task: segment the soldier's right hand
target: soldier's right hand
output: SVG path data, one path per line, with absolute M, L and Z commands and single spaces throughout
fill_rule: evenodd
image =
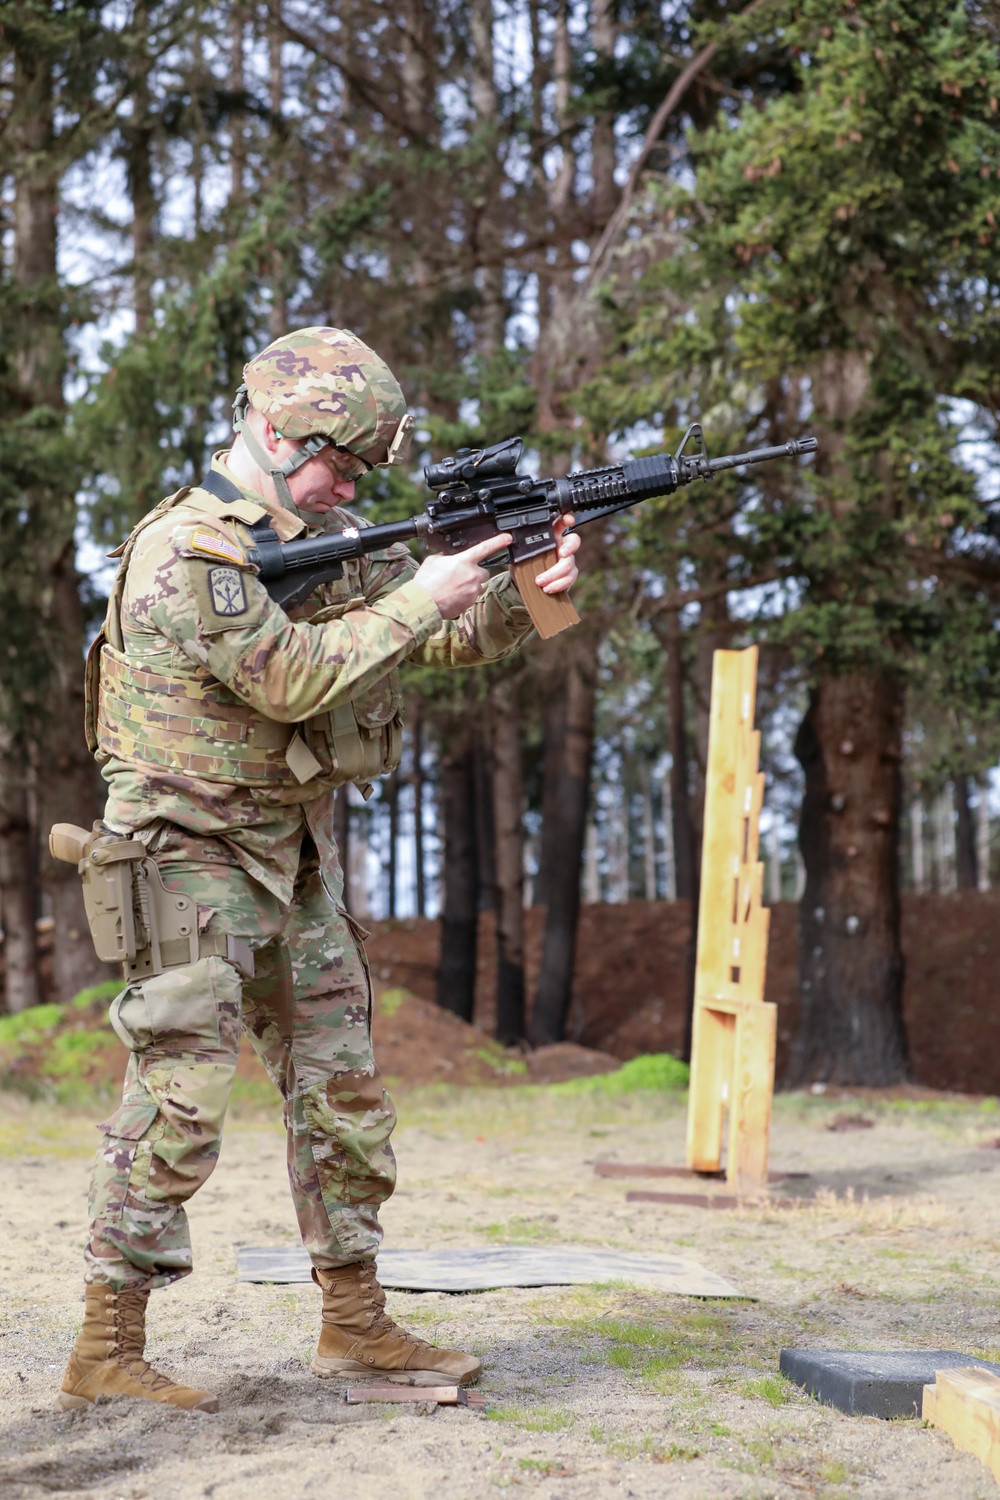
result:
M 413 576 L 413 581 L 418 583 L 432 596 L 443 619 L 455 619 L 475 603 L 488 579 L 488 574 L 481 564 L 486 558 L 511 546 L 513 538 L 509 533 L 502 533 L 456 554 L 451 555 L 431 554 L 424 559 Z

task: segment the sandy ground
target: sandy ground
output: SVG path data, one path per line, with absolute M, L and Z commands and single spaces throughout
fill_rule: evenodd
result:
M 307 1369 L 319 1315 L 315 1288 L 241 1285 L 234 1279 L 236 1246 L 295 1243 L 284 1177 L 282 1135 L 269 1119 L 231 1119 L 219 1169 L 191 1208 L 197 1274 L 152 1300 L 150 1354 L 175 1376 L 219 1390 L 223 1409 L 214 1417 L 122 1401 L 63 1415 L 52 1401 L 81 1312 L 80 1252 L 93 1123 L 0 1093 L 0 1494 L 13 1500 L 84 1493 L 96 1500 L 358 1497 L 477 1497 L 515 1486 L 544 1498 L 866 1496 L 966 1500 L 1000 1493 L 986 1470 L 916 1420 L 888 1423 L 824 1410 L 775 1375 L 783 1345 L 835 1348 L 951 1348 L 997 1358 L 998 1184 L 1000 1116 L 992 1104 L 778 1098 L 771 1165 L 812 1172 L 819 1200 L 795 1210 L 755 1209 L 724 1214 L 625 1202 L 626 1183 L 594 1177 L 595 1159 L 682 1161 L 684 1104 L 678 1097 L 567 1098 L 543 1089 L 404 1096 L 397 1139 L 401 1187 L 384 1214 L 388 1242 L 400 1246 L 557 1242 L 677 1251 L 721 1273 L 756 1301 L 704 1302 L 608 1287 L 510 1291 L 462 1296 L 390 1293 L 390 1310 L 425 1336 L 472 1349 L 483 1358 L 490 1410 L 345 1407 L 338 1384 L 316 1380 Z M 828 1129 L 847 1114 L 858 1128 Z

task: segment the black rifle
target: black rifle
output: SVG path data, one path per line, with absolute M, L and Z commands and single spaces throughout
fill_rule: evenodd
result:
M 479 450 L 464 449 L 424 469 L 425 480 L 432 493 L 423 514 L 403 520 L 281 543 L 267 521 L 252 527 L 255 548 L 250 555 L 270 596 L 282 606 L 303 602 L 317 586 L 342 576 L 344 560 L 380 551 L 397 542 L 420 538 L 429 552 L 453 554 L 506 531 L 514 538 L 506 558 L 512 564 L 522 595 L 533 614 L 531 592 L 541 601 L 551 598 L 530 587 L 544 557 L 556 546 L 553 524 L 562 514 L 573 513 L 577 526 L 616 513 L 646 499 L 667 495 L 697 479 L 709 480 L 720 471 L 816 451 L 817 441 L 813 437 L 709 460 L 700 423 L 689 427 L 675 455 L 661 454 L 556 478 L 536 479 L 517 473 L 524 445 L 518 436 Z M 535 562 L 534 574 L 522 565 Z M 690 440 L 695 451 L 684 453 Z

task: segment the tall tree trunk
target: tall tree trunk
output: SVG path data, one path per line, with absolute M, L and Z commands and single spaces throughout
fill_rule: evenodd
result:
M 788 1081 L 880 1086 L 896 1083 L 909 1077 L 907 1042 L 902 1013 L 903 960 L 899 938 L 898 843 L 901 801 L 901 742 L 903 695 L 899 682 L 876 672 L 858 671 L 849 675 L 821 677 L 811 692 L 808 709 L 797 736 L 794 750 L 806 774 L 800 826 L 800 843 L 806 870 L 806 888 L 799 908 L 801 1023 L 792 1051 Z
M 732 624 L 728 614 L 727 596 L 724 592 L 703 603 L 697 626 L 694 632 L 695 650 L 693 681 L 695 708 L 695 751 L 696 779 L 693 812 L 694 840 L 696 871 L 700 871 L 700 852 L 703 828 L 712 682 L 715 650 L 730 648 L 732 638 Z M 721 581 L 727 564 L 724 557 L 712 566 L 703 566 L 700 582 L 708 586 Z
M 510 1046 L 524 1039 L 525 1021 L 523 830 L 524 787 L 522 761 L 520 683 L 514 675 L 505 675 L 496 682 L 491 693 L 494 826 L 495 830 L 497 906 L 496 1040 Z
M 603 103 L 597 106 L 592 131 L 591 152 L 593 185 L 591 206 L 592 232 L 599 237 L 612 216 L 620 198 L 620 191 L 615 180 L 616 154 L 614 116 L 613 109 Z M 598 64 L 609 71 L 613 68 L 617 35 L 615 0 L 595 0 L 592 31 L 594 49 Z
M 155 227 L 156 204 L 153 180 L 152 144 L 153 140 L 149 85 L 149 0 L 140 0 L 134 12 L 134 40 L 129 62 L 129 89 L 132 105 L 131 116 L 121 125 L 128 190 L 132 203 L 133 275 L 133 295 L 136 333 L 142 338 L 152 328 L 152 277 L 151 256 Z
M 54 916 L 53 973 L 58 996 L 67 1001 L 78 990 L 109 974 L 93 953 L 79 878 L 73 866 L 53 860 L 47 851 L 47 828 L 57 820 L 90 824 L 99 812 L 98 777 L 83 736 L 83 652 L 85 633 L 74 554 L 76 512 L 73 493 L 38 487 L 25 494 L 30 527 L 46 544 L 33 558 L 51 675 L 45 691 L 49 707 L 30 751 L 36 775 L 40 830 L 43 844 L 40 877 Z M 57 237 L 58 183 L 54 164 L 54 111 L 51 67 L 45 55 L 26 50 L 16 58 L 16 87 L 22 101 L 32 100 L 16 126 L 14 146 L 15 176 L 13 275 L 30 318 L 30 336 L 20 342 L 17 363 L 18 384 L 25 408 L 43 407 L 60 414 L 64 409 L 65 349 L 57 288 Z
M 529 1039 L 534 1046 L 557 1042 L 563 1037 L 571 997 L 581 885 L 581 867 L 587 817 L 596 696 L 597 638 L 581 632 L 568 648 L 565 730 L 557 786 L 550 804 L 556 823 L 553 847 L 558 851 L 547 874 L 547 910 L 541 970 L 529 1028 Z
M 958 890 L 976 890 L 978 882 L 975 827 L 969 799 L 969 776 L 959 775 L 954 778 L 955 803 L 957 814 L 957 831 L 956 870 Z
M 672 768 L 661 778 L 661 794 L 663 809 L 664 849 L 664 877 L 665 899 L 673 901 L 678 897 L 672 804 Z
M 978 799 L 976 811 L 977 883 L 979 891 L 984 892 L 990 890 L 990 832 L 989 811 L 987 798 L 988 782 L 985 776 L 981 775 L 977 778 L 978 784 Z
M 496 81 L 493 38 L 494 18 L 493 0 L 470 0 L 468 11 L 472 50 L 471 93 L 477 131 L 481 138 L 480 150 L 489 157 L 489 166 L 484 169 L 481 178 L 482 207 L 470 205 L 469 211 L 475 215 L 474 249 L 477 262 L 474 272 L 481 299 L 478 340 L 479 354 L 488 361 L 502 346 L 506 322 L 503 264 L 500 235 L 494 231 L 495 201 L 504 174 L 497 156 L 499 103 Z
M 652 774 L 648 761 L 642 764 L 642 818 L 644 881 L 644 892 L 646 901 L 655 901 L 657 896 L 656 853 L 655 825 L 652 792 Z
M 916 894 L 924 894 L 927 888 L 924 837 L 924 812 L 922 799 L 917 792 L 910 803 L 910 822 L 911 862 L 913 885 Z
M 684 688 L 683 640 L 678 610 L 671 610 L 666 613 L 663 635 L 665 641 L 668 702 L 668 728 L 671 757 L 670 780 L 670 807 L 677 899 L 692 900 L 696 897 L 696 853 L 689 780 L 689 752 L 685 717 Z
M 670 785 L 671 824 L 676 898 L 689 901 L 691 914 L 685 968 L 685 1019 L 682 1043 L 682 1058 L 690 1061 L 693 1039 L 694 1004 L 699 906 L 698 863 L 689 781 L 689 753 L 685 714 L 684 688 L 683 635 L 678 610 L 668 610 L 661 626 L 661 636 L 666 646 L 669 739 L 671 756 Z
M 481 710 L 477 715 L 472 731 L 472 742 L 476 831 L 478 906 L 480 910 L 495 910 L 498 901 L 496 862 L 496 838 L 494 818 L 493 777 L 493 762 L 492 749 L 482 728 Z
M 267 28 L 271 159 L 271 178 L 276 182 L 287 169 L 283 115 L 284 91 L 283 48 L 284 35 L 281 11 L 282 0 L 267 0 Z M 286 281 L 288 273 L 283 252 L 276 247 L 271 254 L 271 304 L 269 314 L 269 334 L 272 341 L 287 333 L 288 318 Z
M 467 720 L 454 722 L 440 765 L 440 804 L 444 842 L 444 896 L 441 921 L 441 948 L 436 991 L 437 1005 L 471 1022 L 474 1012 L 479 897 L 475 760 L 472 730 Z
M 36 943 L 37 885 L 34 855 L 35 829 L 31 820 L 27 790 L 27 759 L 23 745 L 14 742 L 5 745 L 0 763 L 0 919 L 3 927 L 4 987 L 5 1010 L 9 1013 L 16 1013 L 38 1003 L 40 998 Z
M 83 645 L 86 633 L 70 534 L 62 554 L 48 570 L 48 586 L 51 591 L 50 624 L 53 640 L 60 642 L 52 669 L 52 692 L 60 710 L 49 717 L 42 742 L 36 749 L 36 779 L 41 839 L 40 877 L 43 891 L 47 894 L 53 919 L 52 973 L 56 992 L 62 1001 L 68 1001 L 81 989 L 112 976 L 116 971 L 101 963 L 95 953 L 84 907 L 81 882 L 74 865 L 52 859 L 48 849 L 48 830 L 54 823 L 66 821 L 90 826 L 100 814 L 100 793 L 98 772 L 84 740 Z
M 397 885 L 398 881 L 397 860 L 398 836 L 398 804 L 399 782 L 398 771 L 394 771 L 388 779 L 385 792 L 388 812 L 388 822 L 387 897 L 387 915 L 390 920 L 395 919 L 397 915 Z
M 414 846 L 416 913 L 419 918 L 426 915 L 426 895 L 423 818 L 424 810 L 424 779 L 422 762 L 423 754 L 423 712 L 419 700 L 412 715 L 412 777 L 414 812 Z
M 564 675 L 559 683 L 547 679 L 542 716 L 543 753 L 542 782 L 542 817 L 537 874 L 533 883 L 532 902 L 534 906 L 547 907 L 550 899 L 550 883 L 561 858 L 560 839 L 560 774 L 565 755 L 568 678 Z
M 243 104 L 244 87 L 244 31 L 246 20 L 246 0 L 231 0 L 230 19 L 230 49 L 228 86 L 231 95 L 230 122 L 230 202 L 234 205 L 243 204 L 246 184 L 247 149 L 245 135 L 245 112 Z

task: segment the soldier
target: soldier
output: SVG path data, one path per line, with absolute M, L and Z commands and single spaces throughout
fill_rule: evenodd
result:
M 430 556 L 417 566 L 402 545 L 346 565 L 344 575 L 287 613 L 270 599 L 247 560 L 248 528 L 266 516 L 282 540 L 366 523 L 345 511 L 357 480 L 374 467 L 399 461 L 409 423 L 400 386 L 382 360 L 356 336 L 334 328 L 307 328 L 280 338 L 248 363 L 235 408 L 236 439 L 199 485 L 168 498 L 141 520 L 124 545 L 104 627 L 88 663 L 88 733 L 109 788 L 102 835 L 139 840 L 167 889 L 197 903 L 197 935 L 162 947 L 161 972 L 128 986 L 112 1005 L 111 1022 L 130 1052 L 121 1107 L 105 1122 L 92 1180 L 84 1324 L 70 1358 L 58 1404 L 67 1409 L 116 1393 L 214 1412 L 216 1396 L 177 1384 L 143 1360 L 149 1291 L 190 1273 L 191 1253 L 184 1205 L 213 1170 L 243 1030 L 283 1097 L 289 1179 L 299 1225 L 322 1296 L 322 1330 L 311 1368 L 321 1377 L 374 1372 L 430 1383 L 474 1381 L 482 1370 L 476 1358 L 413 1338 L 389 1319 L 376 1275 L 380 1205 L 394 1190 L 395 1165 L 389 1139 L 396 1117 L 371 1051 L 371 982 L 357 925 L 347 912 L 333 829 L 334 788 L 389 773 L 401 754 L 400 662 L 461 666 L 499 659 L 513 652 L 530 632 L 530 619 L 508 574 L 487 581 L 481 562 L 511 541 L 504 535 L 452 557 Z M 538 583 L 554 595 L 574 583 L 577 541 L 562 518 L 556 562 Z

